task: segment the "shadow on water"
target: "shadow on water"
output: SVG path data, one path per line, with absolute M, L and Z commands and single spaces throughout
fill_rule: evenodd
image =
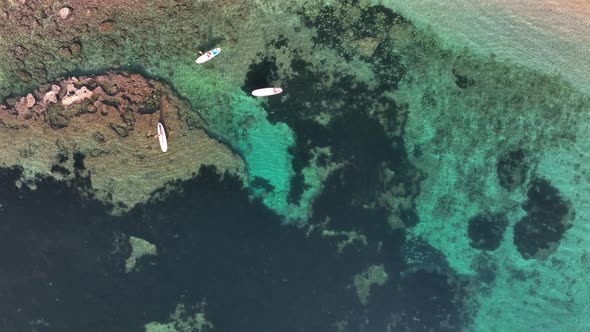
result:
M 221 36 L 214 36 L 213 31 L 213 27 L 210 23 L 208 26 L 206 37 L 207 35 L 205 42 L 202 43 L 197 46 L 197 49 L 203 52 L 205 52 L 216 47 L 222 42 L 226 39 L 225 38 Z

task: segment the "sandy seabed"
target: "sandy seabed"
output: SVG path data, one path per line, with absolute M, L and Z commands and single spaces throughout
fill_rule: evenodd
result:
M 385 5 L 401 13 L 420 27 L 430 26 L 445 42 L 449 46 L 455 48 L 466 47 L 482 53 L 495 54 L 498 60 L 507 60 L 548 73 L 558 73 L 582 91 L 590 94 L 590 67 L 586 64 L 590 56 L 590 0 L 459 0 L 449 1 L 427 0 L 416 1 L 410 0 L 384 0 Z

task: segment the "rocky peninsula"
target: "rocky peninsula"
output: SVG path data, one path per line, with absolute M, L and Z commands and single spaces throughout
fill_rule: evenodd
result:
M 229 172 L 245 178 L 244 161 L 225 145 L 207 135 L 207 125 L 195 112 L 191 112 L 189 104 L 177 97 L 171 89 L 158 81 L 147 79 L 139 74 L 124 72 L 108 72 L 102 75 L 74 77 L 41 85 L 35 90 L 21 97 L 9 98 L 0 107 L 0 139 L 5 147 L 0 155 L 0 166 L 5 167 L 23 167 L 24 177 L 14 185 L 26 184 L 34 189 L 35 178 L 39 176 L 50 176 L 60 180 L 69 181 L 82 177 L 90 179 L 90 193 L 102 201 L 111 205 L 113 214 L 124 213 L 139 203 L 147 201 L 152 193 L 171 181 L 188 179 L 196 173 L 202 165 L 215 165 L 220 172 Z M 155 135 L 157 122 L 163 122 L 168 135 L 169 151 L 162 153 Z

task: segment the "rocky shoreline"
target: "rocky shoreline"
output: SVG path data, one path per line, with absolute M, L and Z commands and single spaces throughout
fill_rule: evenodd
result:
M 191 112 L 189 104 L 178 98 L 170 88 L 157 81 L 147 79 L 138 74 L 126 72 L 108 72 L 102 75 L 74 77 L 42 85 L 36 90 L 22 97 L 8 98 L 0 108 L 0 139 L 12 147 L 1 152 L 0 163 L 2 167 L 22 167 L 25 175 L 22 182 L 34 187 L 35 176 L 51 176 L 61 180 L 69 181 L 81 176 L 90 178 L 92 194 L 102 201 L 113 206 L 112 214 L 124 213 L 139 203 L 146 202 L 154 191 L 171 181 L 188 179 L 198 172 L 201 165 L 215 165 L 220 172 L 229 172 L 245 178 L 245 168 L 243 160 L 225 145 L 208 136 L 206 124 L 195 112 Z M 170 148 L 167 153 L 162 153 L 155 138 L 157 122 L 162 122 L 167 130 Z

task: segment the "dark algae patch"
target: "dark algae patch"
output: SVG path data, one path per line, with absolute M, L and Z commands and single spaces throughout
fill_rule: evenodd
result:
M 534 178 L 531 183 L 527 193 L 528 200 L 524 202 L 522 207 L 527 213 L 524 217 L 517 222 L 514 227 L 514 242 L 520 254 L 525 258 L 544 258 L 555 250 L 565 232 L 569 227 L 570 207 L 568 203 L 562 198 L 560 192 L 548 180 L 541 178 Z
M 499 247 L 503 237 L 503 235 L 508 225 L 508 218 L 502 213 L 481 213 L 469 219 L 468 234 L 471 241 L 470 246 L 477 249 L 493 251 Z
M 302 9 L 299 14 L 306 26 L 315 28 L 318 34 L 313 39 L 316 45 L 322 45 L 336 50 L 340 56 L 347 60 L 351 60 L 354 56 L 358 56 L 371 66 L 379 82 L 385 85 L 387 89 L 395 89 L 407 70 L 401 63 L 401 57 L 395 53 L 391 51 L 395 43 L 388 31 L 396 24 L 408 24 L 402 16 L 383 6 L 378 5 L 365 7 L 359 6 L 358 1 L 339 1 L 335 6 L 323 6 L 317 14 L 311 14 Z
M 276 62 L 276 57 L 266 57 L 262 58 L 259 62 L 253 63 L 250 65 L 249 70 L 242 88 L 244 92 L 250 95 L 251 91 L 258 89 L 263 88 L 269 87 L 273 81 L 277 79 L 276 73 L 278 69 Z
M 497 173 L 500 185 L 505 189 L 509 191 L 513 191 L 524 184 L 529 168 L 526 157 L 525 151 L 521 149 L 515 149 L 503 154 L 498 158 L 497 167 Z
M 291 71 L 295 74 L 281 83 L 288 95 L 287 99 L 270 98 L 265 105 L 270 121 L 286 123 L 295 132 L 296 143 L 289 152 L 294 156 L 291 164 L 296 174 L 292 177 L 289 202 L 297 204 L 306 189 L 302 170 L 310 165 L 313 149 L 328 147 L 332 154 L 329 161 L 346 164 L 347 181 L 357 182 L 359 191 L 349 203 L 359 205 L 374 205 L 379 192 L 387 191 L 379 174 L 383 168 L 389 168 L 395 175 L 394 183 L 404 183 L 409 196 L 417 195 L 417 185 L 418 172 L 407 160 L 403 138 L 399 135 L 392 137 L 391 131 L 401 132 L 405 115 L 391 98 L 383 94 L 394 90 L 405 72 L 405 68 L 391 49 L 392 40 L 385 34 L 372 32 L 371 27 L 389 28 L 394 24 L 401 24 L 406 22 L 390 10 L 380 6 L 373 6 L 360 9 L 353 23 L 343 21 L 342 7 L 322 7 L 318 16 L 314 17 L 304 11 L 300 12 L 302 19 L 308 26 L 318 28 L 316 43 L 338 50 L 345 41 L 344 37 L 350 33 L 358 39 L 369 38 L 378 40 L 372 56 L 361 57 L 373 70 L 380 84 L 374 89 L 348 75 L 334 75 L 306 61 L 296 49 L 292 50 Z M 249 90 L 258 86 L 259 82 L 267 83 L 279 78 L 273 56 L 266 55 L 259 62 L 251 64 L 251 70 L 245 78 L 244 89 Z M 400 212 L 402 219 L 407 219 L 407 225 L 414 225 L 417 221 L 416 214 L 410 206 Z M 284 38 L 269 42 L 268 49 L 286 46 L 290 42 Z M 322 114 L 327 114 L 331 120 L 325 125 L 318 123 L 317 118 Z M 354 2 L 342 2 L 341 6 L 358 9 L 358 4 Z M 316 82 L 332 82 L 328 87 Z M 369 110 L 380 110 L 370 114 Z

